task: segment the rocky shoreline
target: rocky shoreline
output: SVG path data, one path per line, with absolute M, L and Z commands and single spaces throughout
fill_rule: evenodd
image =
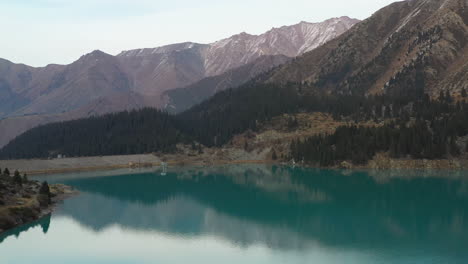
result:
M 26 176 L 21 177 L 17 171 L 12 178 L 7 172 L 0 175 L 0 234 L 8 230 L 16 227 L 39 219 L 51 213 L 57 203 L 77 193 L 78 192 L 68 186 L 58 184 L 50 185 L 46 182 L 41 183 L 37 181 L 28 180 Z

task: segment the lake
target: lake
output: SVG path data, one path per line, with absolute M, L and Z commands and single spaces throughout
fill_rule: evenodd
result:
M 34 223 L 10 231 L 0 236 L 0 263 L 13 264 L 64 264 L 207 263 L 257 263 L 360 263 L 409 263 L 468 263 L 468 176 L 466 172 L 432 171 L 339 171 L 264 165 L 235 165 L 207 168 L 194 167 L 170 168 L 165 176 L 157 170 L 126 170 L 41 176 L 41 180 L 72 185 L 82 193 L 63 202 L 52 215 Z

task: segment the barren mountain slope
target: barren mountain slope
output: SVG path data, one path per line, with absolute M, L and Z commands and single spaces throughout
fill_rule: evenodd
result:
M 436 95 L 441 90 L 448 90 L 456 94 L 464 87 L 467 88 L 467 54 L 468 30 L 467 23 L 468 17 L 466 0 L 413 0 L 395 3 L 382 9 L 368 19 L 358 24 L 349 31 L 325 45 L 293 61 L 276 72 L 270 80 L 274 82 L 301 81 L 308 81 L 312 88 L 325 89 L 342 93 L 368 93 L 399 92 L 410 84 L 414 84 L 417 75 L 424 80 L 427 92 Z
M 46 92 L 41 93 L 37 98 L 28 105 L 18 111 L 17 114 L 51 114 L 71 111 L 81 107 L 94 100 L 118 92 L 126 92 L 131 90 L 132 84 L 132 80 L 128 78 L 118 60 L 113 56 L 104 53 L 100 51 L 95 51 L 82 57 L 75 62 L 67 66 L 53 77 L 55 81 L 50 85 L 51 89 Z
M 49 65 L 43 68 L 35 68 L 20 64 L 15 64 L 6 60 L 0 59 L 0 118 L 11 114 L 35 100 L 39 96 L 55 88 L 56 81 L 55 76 L 65 67 L 60 65 Z

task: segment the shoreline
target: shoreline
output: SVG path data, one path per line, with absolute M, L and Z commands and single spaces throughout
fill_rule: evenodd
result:
M 22 172 L 31 176 L 38 175 L 57 174 L 79 172 L 106 171 L 119 169 L 144 168 L 160 167 L 163 162 L 170 166 L 202 166 L 225 165 L 248 164 L 265 164 L 292 165 L 292 163 L 281 159 L 277 160 L 268 159 L 266 155 L 249 157 L 243 156 L 231 157 L 223 155 L 222 151 L 215 151 L 211 153 L 199 155 L 175 154 L 169 154 L 158 156 L 151 154 L 86 157 L 56 159 L 0 160 L 0 168 L 9 168 L 10 170 L 21 169 Z M 461 170 L 468 169 L 468 158 L 434 160 L 398 159 L 389 158 L 386 154 L 381 153 L 377 155 L 365 165 L 355 165 L 349 162 L 345 161 L 337 165 L 329 167 L 324 167 L 298 162 L 293 165 L 304 167 L 330 169 L 349 169 L 353 170 L 366 169 L 380 170 L 395 169 L 410 169 L 431 170 L 435 169 L 448 170 Z
M 108 171 L 120 169 L 150 168 L 160 167 L 162 163 L 154 163 L 152 164 L 141 164 L 125 165 L 125 164 L 109 166 L 80 167 L 75 167 L 56 169 L 52 169 L 32 171 L 25 171 L 28 175 L 33 176 L 53 174 L 71 173 L 80 172 L 104 171 Z M 219 161 L 208 164 L 201 162 L 170 161 L 165 163 L 172 166 L 190 166 L 223 165 L 250 164 L 282 164 L 266 160 L 239 160 L 237 161 Z
M 101 171 L 132 168 L 143 168 L 160 167 L 163 162 L 171 166 L 179 166 L 190 165 L 203 166 L 237 164 L 258 164 L 279 163 L 271 160 L 263 159 L 222 159 L 214 157 L 189 156 L 177 154 L 171 154 L 160 156 L 156 156 L 152 154 L 144 154 L 140 155 L 124 155 L 108 156 L 86 157 L 73 158 L 53 159 L 49 160 L 41 159 L 5 160 L 0 160 L 0 168 L 9 168 L 10 170 L 21 169 L 22 172 L 30 176 L 52 174 L 94 171 Z

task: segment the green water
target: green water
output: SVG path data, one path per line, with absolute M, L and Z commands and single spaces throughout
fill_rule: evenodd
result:
M 185 168 L 171 169 L 164 177 L 157 171 L 123 171 L 61 175 L 42 177 L 48 181 L 69 184 L 81 191 L 80 195 L 65 201 L 53 215 L 0 236 L 0 263 L 13 264 L 52 264 L 75 263 L 79 264 L 190 263 L 369 263 L 468 263 L 468 175 L 464 172 L 400 172 L 396 171 L 376 172 L 358 172 L 323 170 L 257 165 L 209 168 Z

